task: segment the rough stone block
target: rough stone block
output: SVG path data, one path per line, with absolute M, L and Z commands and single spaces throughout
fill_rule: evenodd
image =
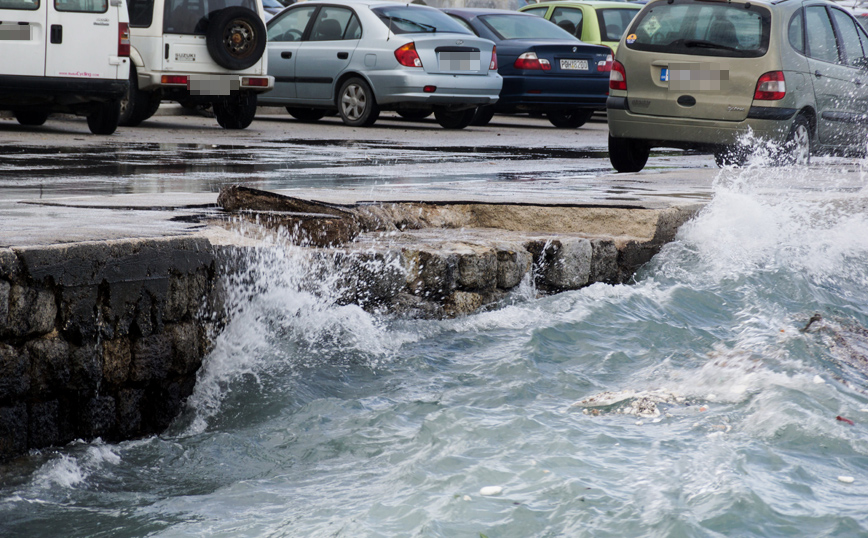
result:
M 400 254 L 396 252 L 362 252 L 353 254 L 349 258 L 349 278 L 356 282 L 356 300 L 363 305 L 387 302 L 393 298 L 404 289 L 406 280 L 405 271 L 401 264 Z
M 30 388 L 30 364 L 29 355 L 25 349 L 21 348 L 17 348 L 0 343 L 0 401 L 14 398 L 27 394 Z
M 0 407 L 0 460 L 6 459 L 24 453 L 28 447 L 28 423 L 27 408 L 24 403 L 20 403 L 6 407 Z
M 20 276 L 21 266 L 19 259 L 13 250 L 9 248 L 0 248 L 0 279 L 3 279 L 11 281 L 15 280 Z
M 54 329 L 55 320 L 57 316 L 57 307 L 53 293 L 47 290 L 12 284 L 9 293 L 9 300 L 7 329 L 13 336 L 20 337 L 47 333 Z
M 503 289 L 510 289 L 520 284 L 525 275 L 531 270 L 533 262 L 533 258 L 531 254 L 522 248 L 510 249 L 499 248 L 497 251 L 497 287 Z
M 139 339 L 134 342 L 131 348 L 132 354 L 132 360 L 130 372 L 130 380 L 139 382 L 164 379 L 167 375 L 172 361 L 172 342 L 167 334 L 159 334 Z
M 60 295 L 60 301 L 59 318 L 61 330 L 72 338 L 94 338 L 97 334 L 97 316 L 98 286 L 76 286 L 62 288 Z
M 103 368 L 101 359 L 100 346 L 95 343 L 88 343 L 82 346 L 71 348 L 70 356 L 71 370 L 71 375 L 69 385 L 70 389 L 83 392 L 89 394 L 95 392 L 98 388 L 103 375 Z
M 458 276 L 458 255 L 450 252 L 428 251 L 408 251 L 405 255 L 404 267 L 410 267 L 409 274 L 416 277 L 410 286 L 412 292 L 423 297 L 434 299 L 446 297 L 457 288 Z M 409 260 L 406 254 L 410 254 Z
M 113 340 L 109 340 L 102 343 L 103 366 L 102 374 L 106 382 L 113 384 L 120 384 L 125 382 L 129 379 L 131 366 L 131 349 L 129 339 L 124 337 Z
M 142 425 L 142 412 L 145 393 L 144 389 L 123 389 L 118 392 L 117 399 L 117 427 L 118 435 L 122 438 L 128 438 L 140 434 Z
M 620 279 L 618 264 L 618 251 L 614 241 L 610 240 L 596 239 L 591 241 L 593 252 L 589 279 L 589 283 L 599 282 L 614 283 L 618 283 Z
M 8 331 L 10 327 L 9 322 L 9 312 L 10 300 L 11 284 L 4 280 L 0 280 L 0 335 Z
M 542 270 L 543 278 L 546 285 L 556 289 L 577 289 L 588 284 L 590 273 L 593 250 L 589 240 L 580 238 L 569 238 L 553 242 L 553 248 L 550 256 L 547 256 L 546 263 Z
M 207 283 L 203 284 L 204 277 L 199 274 L 173 274 L 168 280 L 168 290 L 162 312 L 162 318 L 164 322 L 172 322 L 181 320 L 189 315 L 195 314 L 199 305 L 204 298 L 207 290 Z
M 186 396 L 184 388 L 185 384 L 178 381 L 164 381 L 161 385 L 159 389 L 148 394 L 146 405 L 140 406 L 147 411 L 143 418 L 147 431 L 158 432 L 165 430 L 171 423 L 180 411 L 183 401 Z
M 81 411 L 81 432 L 85 438 L 94 438 L 98 437 L 109 438 L 114 430 L 116 425 L 116 403 L 113 397 L 107 396 L 96 396 L 87 400 L 83 405 Z
M 31 366 L 31 392 L 35 397 L 43 398 L 48 394 L 62 391 L 67 389 L 71 376 L 70 348 L 67 342 L 61 338 L 53 337 L 34 340 L 27 343 L 26 347 L 29 354 Z
M 497 286 L 498 266 L 497 254 L 491 249 L 483 248 L 474 248 L 458 254 L 458 265 L 457 286 L 466 290 L 479 290 L 492 289 Z
M 171 340 L 172 356 L 170 368 L 170 372 L 181 375 L 189 375 L 195 372 L 201 365 L 202 358 L 201 345 L 201 337 L 198 325 L 192 322 L 170 326 L 166 328 L 166 332 Z
M 456 290 L 447 298 L 444 304 L 444 312 L 451 317 L 470 314 L 482 307 L 486 302 L 486 298 L 484 294 L 479 293 Z
M 59 405 L 57 400 L 52 400 L 45 402 L 38 402 L 30 405 L 29 420 L 29 448 L 41 448 L 58 444 L 60 440 L 59 417 Z

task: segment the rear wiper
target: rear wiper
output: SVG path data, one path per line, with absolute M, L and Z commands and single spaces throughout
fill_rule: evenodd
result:
M 427 29 L 432 32 L 436 32 L 437 28 L 434 26 L 403 18 L 397 17 L 391 17 L 391 16 L 387 18 L 391 21 L 396 21 L 410 24 L 415 25 L 423 29 Z
M 684 46 L 690 48 L 694 47 L 701 48 L 716 49 L 720 49 L 732 51 L 738 51 L 738 49 L 730 46 L 712 42 L 703 40 L 685 40 L 683 43 Z

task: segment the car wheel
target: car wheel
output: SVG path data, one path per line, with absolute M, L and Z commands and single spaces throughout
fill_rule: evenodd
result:
M 248 92 L 243 92 L 236 97 L 233 97 L 227 100 L 218 101 L 213 104 L 213 108 L 215 116 L 219 125 L 226 129 L 245 129 L 251 124 L 256 114 L 257 100 L 257 94 Z
M 266 28 L 260 17 L 254 11 L 238 5 L 211 12 L 206 33 L 206 43 L 208 52 L 217 64 L 227 69 L 234 70 L 241 70 L 251 67 L 263 56 L 266 46 Z
M 551 124 L 558 128 L 578 128 L 585 124 L 591 117 L 594 111 L 589 109 L 577 109 L 565 111 L 549 111 L 546 115 Z
M 120 101 L 107 101 L 109 102 L 98 103 L 87 117 L 88 126 L 92 134 L 109 135 L 115 132 L 118 126 L 120 117 Z
M 124 126 L 136 126 L 152 116 L 156 112 L 160 105 L 160 99 L 159 95 L 144 91 L 138 90 L 137 73 L 135 67 L 131 65 L 130 72 L 130 81 L 129 88 L 127 93 L 120 103 L 120 114 L 119 125 Z
M 454 111 L 444 107 L 435 107 L 434 112 L 436 121 L 445 129 L 462 129 L 470 125 L 476 113 L 476 108 L 471 108 L 462 110 Z
M 346 125 L 367 127 L 373 125 L 379 116 L 380 111 L 370 87 L 363 79 L 354 77 L 349 79 L 342 85 L 338 95 L 338 109 L 342 120 Z
M 41 126 L 46 122 L 50 114 L 50 111 L 34 110 L 19 110 L 14 112 L 15 117 L 19 124 L 27 126 Z
M 477 126 L 484 126 L 488 124 L 492 119 L 494 115 L 495 111 L 493 106 L 489 105 L 486 105 L 477 107 L 473 118 L 470 125 Z
M 289 114 L 296 119 L 303 122 L 315 122 L 325 116 L 326 111 L 322 109 L 295 107 L 288 107 L 285 108 Z
M 812 144 L 812 136 L 810 123 L 804 115 L 799 115 L 795 119 L 783 148 L 782 156 L 780 160 L 781 164 L 789 165 L 793 164 L 800 165 L 806 165 L 810 163 L 811 150 Z
M 741 167 L 747 162 L 748 154 L 747 149 L 739 145 L 732 145 L 728 146 L 723 146 L 715 149 L 714 154 L 715 163 L 720 167 L 730 166 Z
M 433 110 L 425 109 L 405 109 L 401 110 L 396 110 L 397 114 L 403 118 L 410 120 L 420 120 L 428 117 L 432 114 Z
M 637 172 L 643 169 L 646 163 L 650 153 L 650 147 L 647 142 L 638 139 L 622 138 L 615 138 L 609 135 L 608 140 L 609 155 L 612 166 L 620 173 L 633 172 Z

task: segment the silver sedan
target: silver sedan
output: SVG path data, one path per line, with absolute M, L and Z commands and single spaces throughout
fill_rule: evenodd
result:
M 366 0 L 345 0 L 338 4 L 316 1 L 295 4 L 268 21 L 268 74 L 275 77 L 274 90 L 260 96 L 258 105 L 285 106 L 290 114 L 303 121 L 315 121 L 336 109 L 345 124 L 353 126 L 370 126 L 376 121 L 381 110 L 396 110 L 407 118 L 422 118 L 433 112 L 439 124 L 445 128 L 460 129 L 469 125 L 478 106 L 492 104 L 497 101 L 503 78 L 497 73 L 496 52 L 492 41 L 477 37 L 439 10 L 418 5 Z

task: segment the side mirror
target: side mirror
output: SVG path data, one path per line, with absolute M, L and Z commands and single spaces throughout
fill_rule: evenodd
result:
M 868 57 L 859 57 L 853 59 L 851 63 L 855 67 L 862 70 L 868 70 Z

